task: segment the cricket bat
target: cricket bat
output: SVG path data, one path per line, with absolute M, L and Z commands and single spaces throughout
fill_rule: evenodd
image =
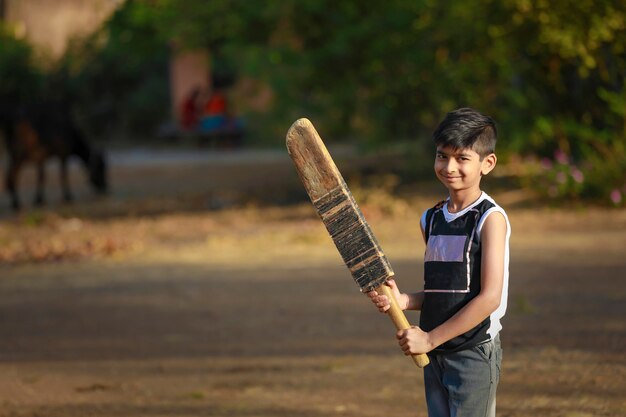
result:
M 344 180 L 319 135 L 309 120 L 303 118 L 296 121 L 289 130 L 286 137 L 287 149 L 294 163 L 299 176 L 317 212 L 327 229 L 344 261 L 362 292 L 376 291 L 387 296 L 391 305 L 387 312 L 398 330 L 407 329 L 411 327 L 393 294 L 385 282 L 394 275 L 392 268 L 371 230 Z M 412 355 L 415 363 L 421 368 L 430 363 L 426 354 Z

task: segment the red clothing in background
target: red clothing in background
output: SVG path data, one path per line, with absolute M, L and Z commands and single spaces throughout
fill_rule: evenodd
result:
M 204 115 L 222 115 L 226 113 L 226 99 L 223 94 L 219 92 L 215 92 L 209 99 L 206 104 L 204 110 Z

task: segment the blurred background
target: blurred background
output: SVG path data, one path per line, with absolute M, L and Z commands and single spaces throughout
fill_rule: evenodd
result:
M 505 362 L 499 400 L 500 415 L 605 416 L 625 415 L 626 273 L 626 3 L 617 0 L 391 1 L 313 0 L 253 1 L 231 0 L 0 0 L 0 173 L 5 191 L 0 198 L 0 416 L 294 416 L 425 414 L 420 377 L 398 352 L 389 320 L 378 316 L 358 292 L 307 198 L 284 147 L 285 134 L 296 118 L 309 117 L 321 134 L 392 263 L 402 290 L 420 289 L 423 246 L 418 216 L 446 195 L 432 173 L 431 133 L 447 112 L 467 105 L 495 118 L 498 128 L 498 168 L 482 184 L 510 214 L 513 231 L 509 313 L 504 324 Z
M 624 194 L 626 123 L 624 5 L 617 1 L 544 2 L 534 1 L 480 1 L 469 7 L 463 2 L 394 1 L 382 4 L 322 0 L 271 2 L 213 1 L 32 1 L 1 1 L 2 26 L 0 58 L 1 102 L 16 109 L 34 101 L 63 101 L 86 136 L 106 147 L 134 145 L 153 147 L 165 144 L 185 146 L 217 142 L 227 145 L 260 148 L 281 147 L 287 127 L 297 117 L 308 116 L 330 142 L 349 142 L 368 149 L 386 149 L 403 144 L 417 155 L 428 150 L 428 138 L 439 120 L 451 109 L 470 105 L 495 118 L 500 130 L 499 154 L 534 190 L 552 198 L 587 198 L 599 203 L 623 205 Z M 210 100 L 216 91 L 222 101 L 215 103 Z

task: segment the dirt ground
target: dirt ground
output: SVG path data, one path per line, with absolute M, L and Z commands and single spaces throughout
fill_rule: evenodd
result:
M 0 210 L 0 417 L 22 417 L 301 416 L 426 416 L 421 373 L 396 345 L 392 324 L 360 294 L 316 215 L 297 189 L 292 167 L 280 154 L 197 154 L 174 158 L 139 152 L 113 155 L 113 193 L 105 199 L 94 199 L 84 185 L 76 166 L 73 175 L 78 200 L 71 206 L 59 204 L 52 173 L 48 210 L 28 209 L 19 215 Z M 556 209 L 528 203 L 519 191 L 495 189 L 489 190 L 508 211 L 512 225 L 509 307 L 502 334 L 504 360 L 498 399 L 498 416 L 626 416 L 626 210 L 591 208 Z M 421 286 L 423 245 L 418 227 L 418 215 L 441 195 L 431 183 L 397 196 L 382 189 L 355 188 L 355 195 L 394 268 L 401 289 L 417 289 Z M 28 172 L 24 178 L 26 202 L 33 188 Z M 410 312 L 409 321 L 416 323 L 419 316 Z

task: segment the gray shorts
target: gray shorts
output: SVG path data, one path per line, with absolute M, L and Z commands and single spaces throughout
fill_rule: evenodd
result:
M 496 391 L 499 380 L 502 356 L 499 334 L 492 340 L 458 352 L 429 354 L 430 364 L 424 368 L 424 378 L 426 399 L 429 417 L 495 417 Z

